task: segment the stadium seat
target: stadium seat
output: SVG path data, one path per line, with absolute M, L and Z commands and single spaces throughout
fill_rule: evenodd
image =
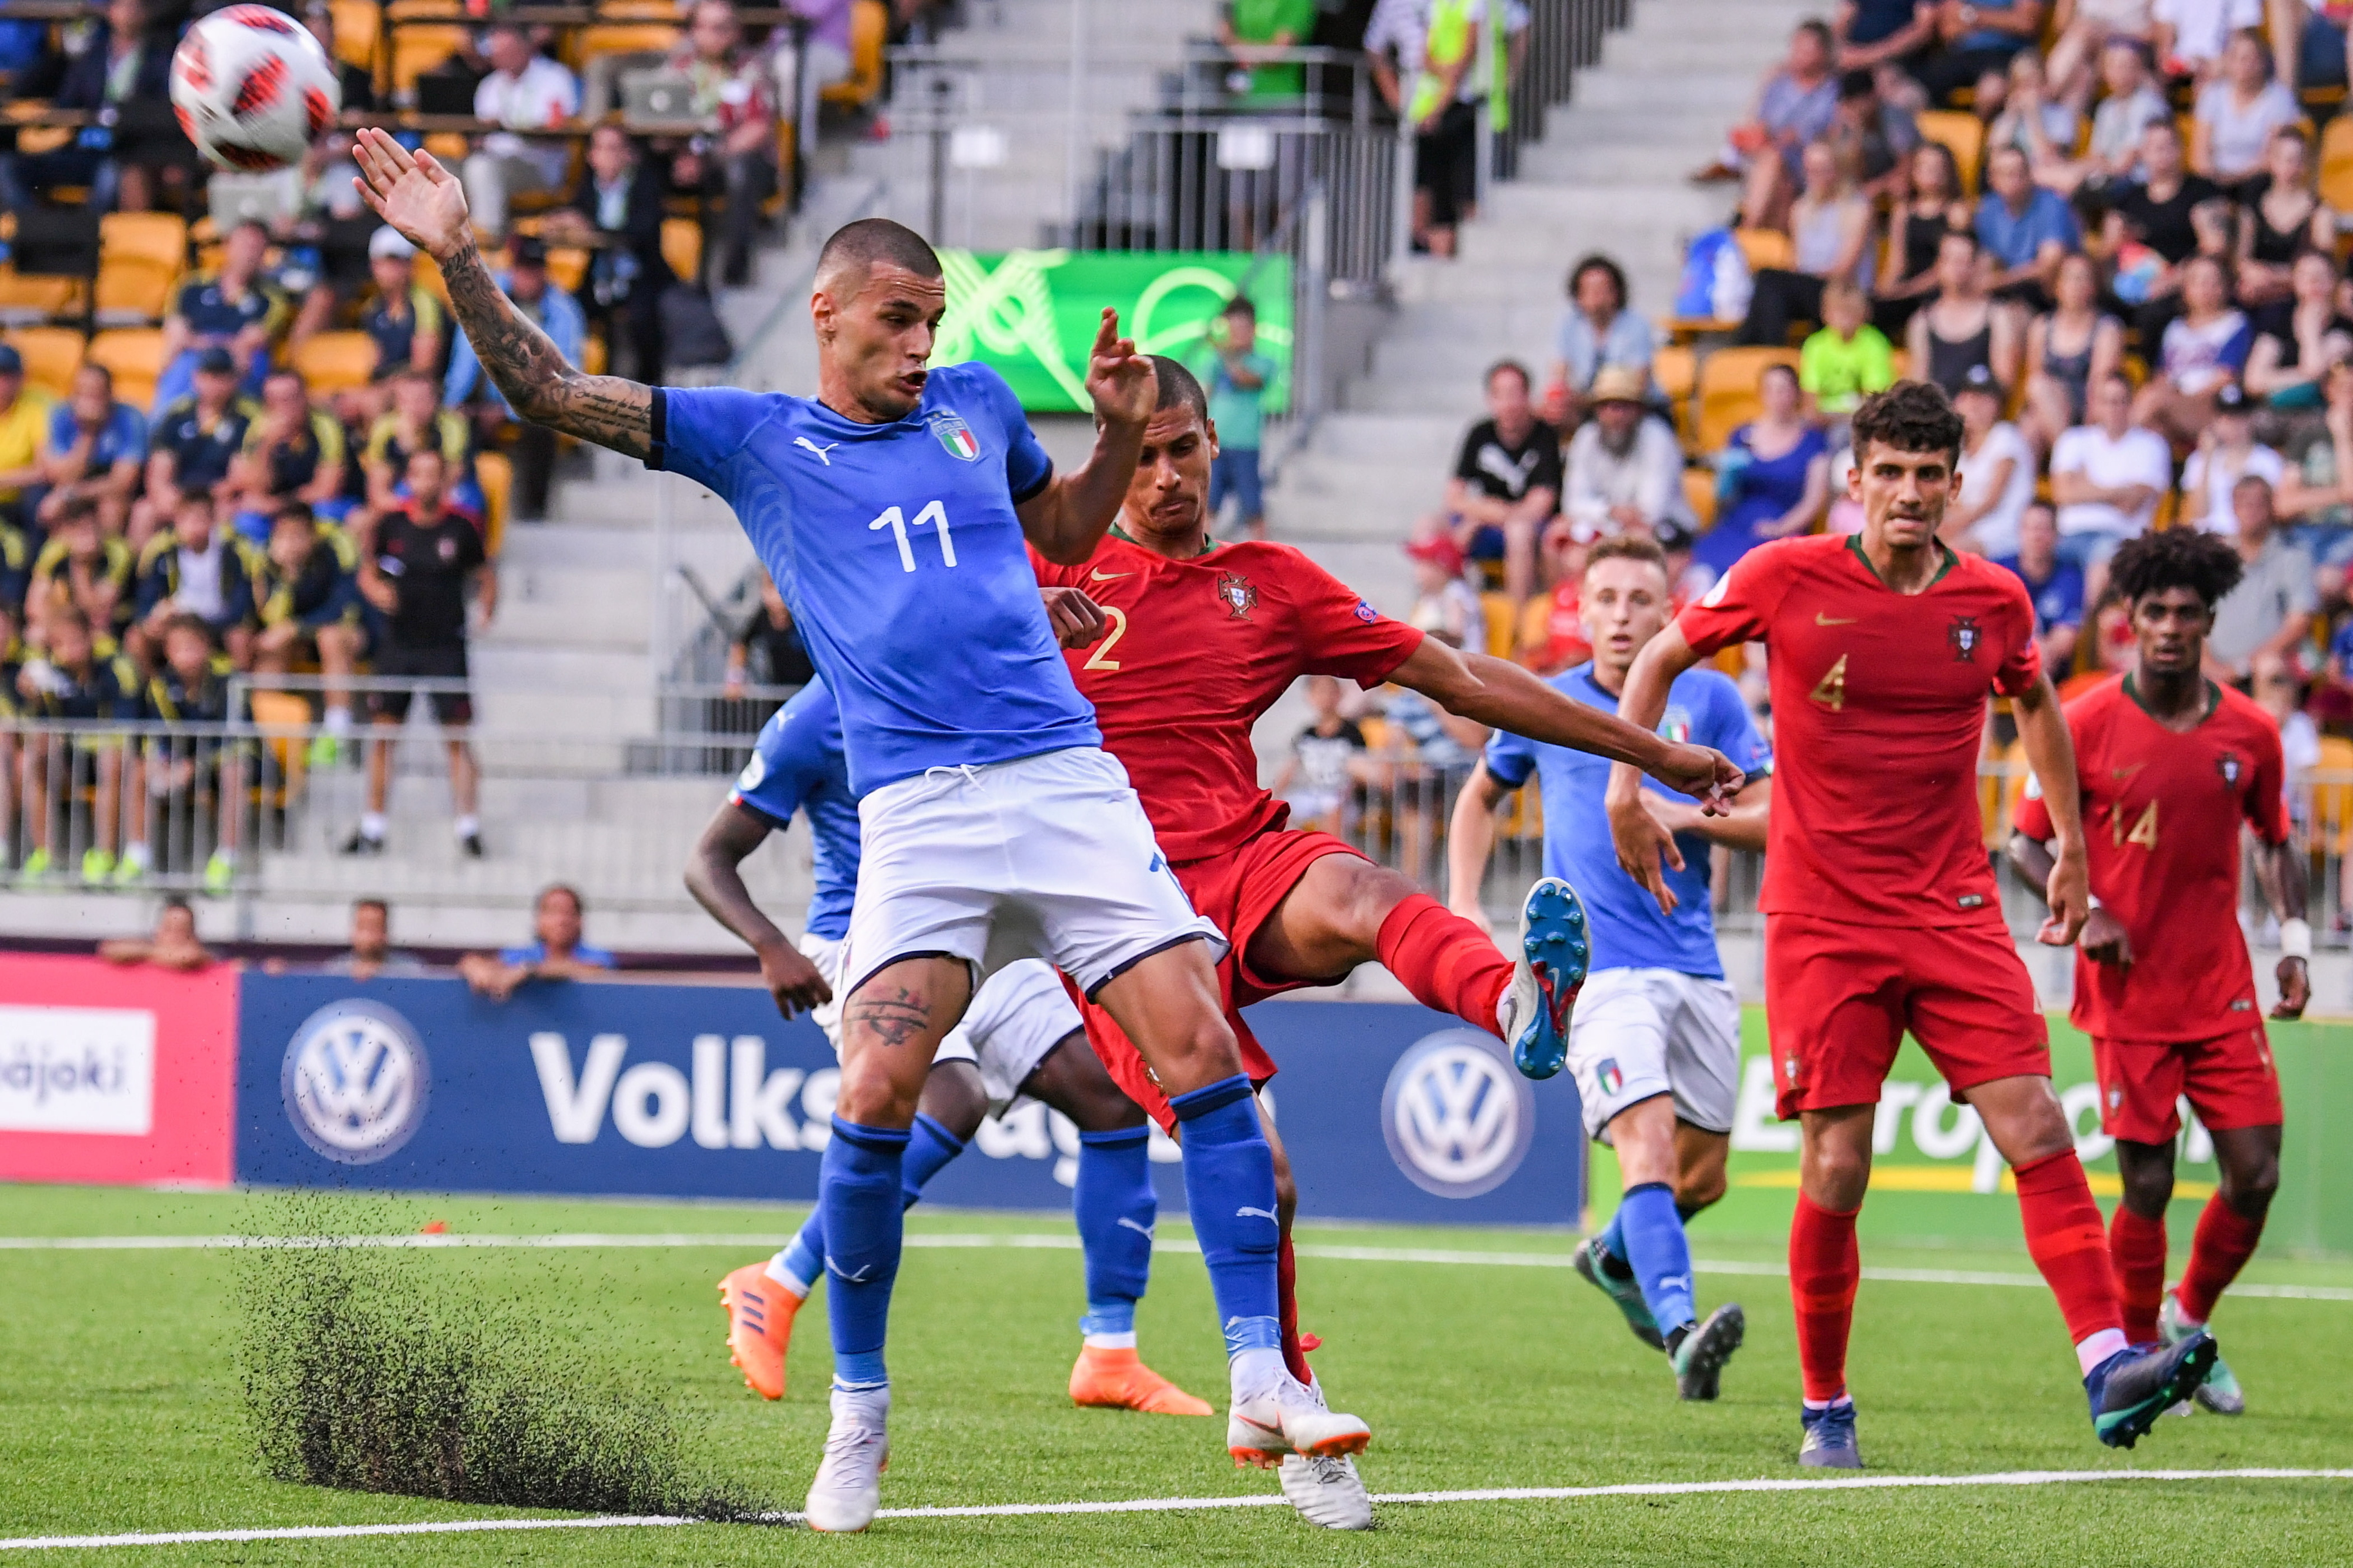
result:
M 552 246 L 546 248 L 546 262 L 549 278 L 559 288 L 569 293 L 576 293 L 586 275 L 590 262 L 590 252 L 582 247 Z
M 2340 115 L 2330 120 L 2320 139 L 2319 154 L 2318 190 L 2321 200 L 2338 211 L 2353 211 L 2353 116 Z
M 272 793 L 265 784 L 259 786 L 262 805 L 286 810 L 300 800 L 306 771 L 308 746 L 301 734 L 313 721 L 309 700 L 300 693 L 269 689 L 253 689 L 248 696 L 251 721 L 259 728 L 272 765 L 264 770 L 265 779 L 273 774 L 280 783 L 280 789 Z
M 702 226 L 691 218 L 664 217 L 660 232 L 660 252 L 680 281 L 691 284 L 699 279 L 703 238 Z
M 292 369 L 301 374 L 313 396 L 364 386 L 372 380 L 377 359 L 375 340 L 360 331 L 338 331 L 316 333 L 291 347 L 288 357 Z
M 1790 269 L 1795 264 L 1794 243 L 1790 236 L 1778 229 L 1740 228 L 1734 231 L 1734 236 L 1752 273 L 1769 268 Z
M 16 349 L 25 363 L 26 381 L 60 399 L 69 395 L 72 376 L 83 362 L 87 343 L 81 332 L 74 329 L 53 326 L 31 326 L 6 331 L 5 342 Z
M 1507 659 L 1512 657 L 1517 631 L 1512 601 L 1508 594 L 1489 591 L 1480 595 L 1484 619 L 1486 645 L 1484 651 L 1495 658 Z
M 850 17 L 851 71 L 848 79 L 822 89 L 822 102 L 858 110 L 876 100 L 882 89 L 884 56 L 890 25 L 890 9 L 883 0 L 855 0 Z
M 492 560 L 498 559 L 509 514 L 513 478 L 512 459 L 503 452 L 487 451 L 477 454 L 474 462 L 475 476 L 485 499 L 484 552 Z
M 81 280 L 69 277 L 29 276 L 17 273 L 12 265 L 0 261 L 0 311 L 15 315 L 62 316 L 79 313 L 81 300 Z
M 87 348 L 87 359 L 105 366 L 112 374 L 117 399 L 144 410 L 152 404 L 164 365 L 164 333 L 160 328 L 125 328 L 100 331 L 90 339 Z
M 396 26 L 392 31 L 389 67 L 392 87 L 396 94 L 414 94 L 417 78 L 448 59 L 467 38 L 467 29 L 460 26 L 429 23 Z
M 1923 139 L 1940 143 L 1952 153 L 1960 173 L 1965 195 L 1973 200 L 1978 193 L 1979 169 L 1986 133 L 1985 122 L 1972 113 L 1957 110 L 1928 110 L 1917 115 L 1917 128 Z
M 377 66 L 377 51 L 382 31 L 383 13 L 374 0 L 329 0 L 338 59 L 374 72 Z
M 1650 369 L 1653 383 L 1668 404 L 1671 418 L 1679 437 L 1688 443 L 1691 437 L 1691 397 L 1696 383 L 1697 356 L 1688 344 L 1670 344 L 1656 351 Z
M 2027 773 L 2023 742 L 2013 741 L 2007 748 L 1988 760 L 1979 780 L 1979 801 L 1985 845 L 1989 850 L 1998 851 L 2007 843 L 2019 800 L 2022 797 Z
M 1694 420 L 1698 449 L 1705 455 L 1720 450 L 1736 427 L 1753 418 L 1759 407 L 1758 381 L 1767 364 L 1782 363 L 1796 368 L 1799 358 L 1798 350 L 1768 346 L 1741 346 L 1718 350 L 1706 358 L 1700 369 Z
M 603 20 L 580 29 L 572 39 L 573 66 L 576 68 L 604 55 L 670 51 L 681 36 L 681 29 L 671 21 L 649 19 L 628 21 Z M 664 13 L 674 17 L 677 12 L 665 6 Z M 609 6 L 604 13 L 608 17 L 616 13 Z
M 1688 468 L 1683 470 L 1683 482 L 1685 501 L 1699 529 L 1703 531 L 1713 526 L 1717 504 L 1716 475 L 1709 468 Z
M 2338 736 L 2323 736 L 2319 742 L 2319 755 L 2313 782 L 2313 816 L 2308 827 L 2312 846 L 2323 853 L 2343 856 L 2353 842 L 2353 741 Z
M 170 310 L 174 288 L 185 267 L 189 232 L 185 219 L 175 214 L 154 212 L 120 212 L 104 215 L 100 221 L 100 264 L 95 287 L 95 311 L 100 316 L 129 316 L 143 321 L 161 321 Z

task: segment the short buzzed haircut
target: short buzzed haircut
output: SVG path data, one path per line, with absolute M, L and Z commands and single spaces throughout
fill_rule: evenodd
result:
M 1907 453 L 1945 452 L 1957 463 L 1964 437 L 1964 423 L 1945 393 L 1934 384 L 1908 379 L 1866 399 L 1856 412 L 1851 427 L 1853 447 L 1859 458 L 1875 443 Z
M 1155 413 L 1184 403 L 1206 425 L 1208 418 L 1208 404 L 1205 391 L 1196 375 L 1179 362 L 1166 355 L 1149 355 L 1155 368 L 1156 383 Z
M 856 220 L 837 230 L 827 241 L 817 262 L 816 274 L 821 279 L 836 269 L 849 268 L 864 276 L 878 263 L 893 264 L 922 279 L 941 278 L 944 271 L 934 248 L 914 230 L 894 221 L 879 217 Z

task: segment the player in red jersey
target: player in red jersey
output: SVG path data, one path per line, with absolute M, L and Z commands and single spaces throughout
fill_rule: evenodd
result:
M 1768 644 L 1777 768 L 1763 893 L 1768 1026 L 1781 1116 L 1801 1121 L 1800 1191 L 1790 1236 L 1790 1277 L 1804 1384 L 1802 1465 L 1860 1468 L 1844 1359 L 1859 1267 L 1853 1226 L 1867 1187 L 1880 1088 L 1908 1027 L 2013 1168 L 2029 1248 L 2063 1310 L 2100 1440 L 2127 1447 L 2204 1375 L 2215 1352 L 2202 1331 L 2167 1352 L 2129 1348 L 2106 1262 L 2105 1229 L 2050 1079 L 2046 1026 L 2006 926 L 1981 834 L 1975 773 L 1989 691 L 2011 698 L 2030 763 L 2050 787 L 2054 857 L 2042 942 L 2070 942 L 2086 916 L 2086 868 L 2070 736 L 2036 649 L 2032 605 L 2016 576 L 1943 545 L 1936 532 L 1956 489 L 1962 423 L 1936 387 L 1909 381 L 1867 401 L 1852 421 L 1857 464 L 1850 492 L 1865 510 L 1862 535 L 1793 538 L 1757 547 L 1642 651 L 1627 678 L 1620 712 L 1638 725 L 1658 721 L 1672 677 L 1719 649 L 1757 639 Z M 1681 864 L 1672 839 L 1641 805 L 1631 769 L 1614 769 L 1608 800 L 1621 863 L 1671 908 L 1661 863 Z
M 2093 1038 L 2105 1130 L 2114 1139 L 2125 1189 L 2108 1238 L 2128 1336 L 2173 1342 L 2200 1327 L 2256 1247 L 2278 1178 L 2284 1107 L 2237 915 L 2242 823 L 2261 841 L 2258 868 L 2282 914 L 2276 1019 L 2298 1018 L 2309 998 L 2306 861 L 2290 841 L 2280 737 L 2274 719 L 2251 700 L 2204 677 L 2201 661 L 2215 607 L 2242 574 L 2238 552 L 2222 537 L 2179 529 L 2130 540 L 2115 556 L 2109 580 L 2129 605 L 2138 654 L 2136 670 L 2094 689 L 2064 710 L 2077 752 L 2094 905 L 2079 940 L 2072 1020 Z M 2179 1099 L 2185 1094 L 2212 1138 L 2222 1180 L 2200 1215 L 2188 1268 L 2174 1292 L 2163 1291 Z M 2038 789 L 2029 788 L 2008 853 L 2031 887 L 2048 881 L 2052 817 Z M 2223 1415 L 2243 1413 L 2243 1392 L 2219 1360 L 2196 1398 Z
M 1216 972 L 1250 1079 L 1261 1084 L 1276 1069 L 1240 1016 L 1240 1008 L 1286 990 L 1336 983 L 1359 964 L 1378 959 L 1425 1005 L 1504 1037 L 1524 1071 L 1548 1077 L 1566 1058 L 1566 1017 L 1585 967 L 1581 922 L 1571 936 L 1562 917 L 1576 905 L 1566 883 L 1544 879 L 1523 913 L 1524 958 L 1516 969 L 1482 929 L 1330 834 L 1287 829 L 1287 807 L 1260 786 L 1251 726 L 1303 673 L 1331 673 L 1373 686 L 1393 680 L 1472 721 L 1634 763 L 1678 789 L 1719 804 L 1745 780 L 1720 752 L 1671 742 L 1561 695 L 1514 664 L 1451 648 L 1380 614 L 1295 549 L 1255 541 L 1219 545 L 1207 534 L 1206 494 L 1216 437 L 1198 381 L 1176 361 L 1155 357 L 1160 396 L 1118 522 L 1087 563 L 1060 568 L 1032 555 L 1041 584 L 1082 592 L 1101 607 L 1102 640 L 1067 655 L 1081 692 L 1093 702 L 1106 748 L 1126 767 L 1176 880 L 1232 943 Z M 1371 1522 L 1361 1483 L 1345 1461 L 1285 1460 L 1284 1490 L 1312 1521 L 1360 1528 Z M 1115 1080 L 1168 1128 L 1167 1098 L 1115 1023 L 1088 1004 L 1088 1032 Z M 1277 1143 L 1283 1347 L 1294 1376 L 1311 1382 L 1297 1331 L 1289 1227 L 1295 1194 Z

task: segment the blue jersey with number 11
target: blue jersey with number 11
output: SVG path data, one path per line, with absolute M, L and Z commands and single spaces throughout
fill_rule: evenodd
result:
M 1078 694 L 1046 616 L 1014 506 L 1044 489 L 1053 471 L 1009 388 L 992 369 L 968 364 L 932 371 L 919 405 L 901 421 L 859 425 L 810 399 L 729 389 L 655 388 L 649 467 L 677 472 L 707 486 L 730 504 L 802 628 L 810 656 L 839 705 L 852 789 L 860 795 L 934 767 L 988 764 L 1101 742 L 1091 706 Z

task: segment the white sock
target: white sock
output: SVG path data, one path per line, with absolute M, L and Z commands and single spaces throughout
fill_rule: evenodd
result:
M 385 836 L 387 824 L 385 816 L 382 812 L 364 811 L 360 823 L 360 832 L 363 837 L 374 840 L 382 840 Z
M 1237 1397 L 1253 1395 L 1288 1375 L 1280 1348 L 1253 1348 L 1242 1350 L 1232 1356 L 1229 1366 L 1230 1385 Z
M 770 1259 L 764 1270 L 765 1276 L 797 1298 L 806 1300 L 813 1287 L 813 1281 L 802 1280 L 790 1271 L 784 1263 L 784 1253 L 780 1252 Z
M 1084 1347 L 1091 1349 L 1132 1350 L 1137 1347 L 1137 1336 L 1134 1331 L 1124 1332 L 1088 1333 L 1082 1336 Z
M 2088 1376 L 2093 1370 L 2117 1352 L 2129 1348 L 2129 1342 L 2120 1329 L 2110 1329 L 2097 1331 L 2075 1346 L 2082 1375 Z
M 465 815 L 456 818 L 454 826 L 455 836 L 460 839 L 480 835 L 480 826 L 478 816 Z
M 1810 1398 L 1801 1399 L 1802 1407 L 1810 1411 L 1824 1411 L 1838 1404 L 1851 1403 L 1851 1396 L 1844 1393 L 1831 1400 L 1820 1400 Z
M 324 716 L 324 728 L 330 735 L 341 738 L 348 736 L 352 729 L 352 714 L 348 706 L 332 706 L 326 709 Z

